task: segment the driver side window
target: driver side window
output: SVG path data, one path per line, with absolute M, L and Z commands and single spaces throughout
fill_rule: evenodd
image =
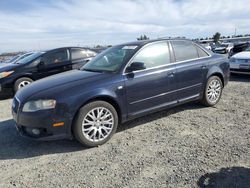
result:
M 42 59 L 42 60 L 46 66 L 47 65 L 61 63 L 61 62 L 68 61 L 69 59 L 68 51 L 65 49 L 60 50 L 54 51 L 44 55 Z
M 151 44 L 147 46 L 138 53 L 134 58 L 132 62 L 137 62 L 144 63 L 146 69 L 166 65 L 170 63 L 170 57 L 168 44 L 165 42 L 160 42 L 162 43 Z

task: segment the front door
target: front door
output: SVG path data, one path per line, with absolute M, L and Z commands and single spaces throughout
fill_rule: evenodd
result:
M 175 83 L 175 65 L 170 63 L 170 58 L 169 47 L 167 42 L 159 42 L 144 46 L 132 59 L 130 63 L 137 62 L 144 63 L 146 70 L 135 71 L 131 73 L 125 73 L 125 79 L 126 91 L 128 107 L 128 115 L 133 116 L 165 106 L 172 104 L 176 102 Z
M 46 53 L 42 56 L 40 64 L 38 64 L 38 74 L 40 78 L 42 78 L 56 74 L 67 71 L 71 70 L 71 64 L 69 56 L 69 52 L 68 49 L 57 49 L 59 50 L 54 50 L 50 52 Z

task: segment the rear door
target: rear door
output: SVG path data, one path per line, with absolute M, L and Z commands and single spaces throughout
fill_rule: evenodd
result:
M 131 73 L 125 73 L 125 79 L 126 91 L 128 106 L 128 115 L 133 116 L 165 106 L 172 104 L 176 102 L 175 83 L 175 79 L 174 75 L 175 71 L 175 65 L 170 63 L 170 56 L 169 47 L 167 42 L 159 42 L 157 43 L 149 44 L 139 51 L 131 61 L 131 63 L 136 62 L 144 63 L 146 68 L 145 70 L 135 71 Z
M 200 97 L 201 92 L 202 93 L 206 77 L 206 74 L 208 70 L 207 66 L 208 66 L 209 55 L 203 49 L 199 47 L 191 41 L 183 41 L 171 41 L 172 48 L 174 55 L 175 59 L 176 71 L 176 88 L 178 91 L 178 99 L 181 103 L 183 101 Z
M 38 66 L 38 73 L 40 78 L 46 77 L 49 76 L 63 72 L 71 70 L 71 65 L 69 53 L 69 50 L 65 48 L 66 49 L 59 49 L 48 52 L 43 55 L 40 61 L 41 61 L 39 65 Z

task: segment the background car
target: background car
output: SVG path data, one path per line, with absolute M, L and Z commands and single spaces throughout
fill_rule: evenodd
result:
M 20 89 L 34 81 L 39 79 L 59 73 L 67 71 L 74 69 L 79 69 L 87 62 L 97 54 L 93 51 L 87 49 L 76 47 L 67 47 L 65 48 L 60 48 L 42 52 L 37 52 L 22 59 L 13 63 L 11 63 L 0 65 L 0 92 L 3 94 L 9 93 L 14 91 L 15 92 Z
M 226 53 L 230 53 L 234 46 L 234 44 L 232 43 L 224 43 L 220 44 L 220 46 L 216 47 L 214 50 L 215 53 L 226 54 Z
M 210 44 L 208 43 L 203 43 L 200 45 L 204 46 L 207 50 L 212 50 L 212 48 Z
M 106 143 L 116 131 L 118 124 L 146 114 L 192 101 L 200 101 L 207 106 L 213 106 L 219 102 L 224 86 L 228 83 L 230 73 L 228 59 L 221 55 L 212 53 L 199 45 L 187 40 L 154 40 L 152 41 L 139 41 L 115 46 L 108 49 L 98 55 L 79 70 L 70 71 L 37 81 L 19 91 L 15 96 L 12 107 L 13 117 L 20 133 L 24 136 L 38 140 L 49 140 L 69 138 L 73 136 L 82 144 L 89 147 L 97 146 Z
M 230 58 L 230 69 L 231 73 L 246 74 L 250 74 L 250 47 L 245 50 L 245 51 L 238 53 L 234 55 Z
M 250 47 L 250 43 L 248 42 L 242 42 L 234 44 L 234 47 L 231 51 L 231 53 L 229 53 L 229 58 L 234 55 L 241 52 L 246 50 L 246 49 Z

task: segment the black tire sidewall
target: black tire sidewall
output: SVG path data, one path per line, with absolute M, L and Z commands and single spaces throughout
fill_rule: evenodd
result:
M 19 90 L 18 87 L 21 82 L 25 81 L 29 81 L 31 84 L 33 81 L 33 80 L 27 77 L 23 77 L 18 79 L 15 81 L 14 87 L 14 91 L 15 93 Z
M 217 104 L 219 102 L 222 95 L 223 89 L 223 85 L 221 79 L 217 76 L 211 76 L 207 81 L 204 93 L 203 100 L 203 104 L 205 104 L 207 106 L 213 106 Z M 216 102 L 212 102 L 208 99 L 207 92 L 208 87 L 211 81 L 213 81 L 214 80 L 218 80 L 221 86 L 221 90 L 220 95 L 218 98 Z
M 76 139 L 82 144 L 87 147 L 95 147 L 103 144 L 107 142 L 113 135 L 116 132 L 119 120 L 118 121 L 118 116 L 117 112 L 114 107 L 110 104 L 104 101 L 94 101 L 87 104 L 80 109 L 78 113 L 75 121 L 73 127 L 73 133 Z M 92 142 L 90 141 L 83 135 L 82 130 L 82 123 L 84 118 L 89 111 L 98 107 L 103 107 L 108 109 L 112 113 L 114 120 L 113 130 L 112 131 L 108 137 L 101 141 L 97 142 Z

